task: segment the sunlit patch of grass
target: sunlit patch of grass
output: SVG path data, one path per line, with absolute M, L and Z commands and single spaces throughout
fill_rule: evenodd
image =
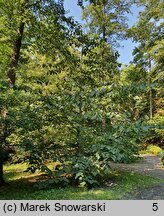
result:
M 21 163 L 23 164 L 7 164 L 4 166 L 5 178 L 6 181 L 9 182 L 13 180 L 17 180 L 22 178 L 25 179 L 29 177 L 32 177 L 38 175 L 39 172 L 34 173 L 36 174 L 32 174 L 29 172 L 25 172 L 26 169 L 27 171 L 28 165 L 25 163 Z
M 90 189 L 75 187 L 69 187 L 61 188 L 54 187 L 49 189 L 39 190 L 36 186 L 35 188 L 36 182 L 42 178 L 42 173 L 37 173 L 33 174 L 25 172 L 24 171 L 27 165 L 25 164 L 21 164 L 12 166 L 6 165 L 5 168 L 5 178 L 9 184 L 0 189 L 0 199 L 13 199 L 22 200 L 27 199 L 32 200 L 30 199 L 39 200 L 64 200 L 62 199 L 71 200 L 115 200 L 120 199 L 127 193 L 137 188 L 145 188 L 150 186 L 161 182 L 161 180 L 146 176 L 145 176 L 131 172 L 117 172 L 112 178 L 110 177 L 108 182 L 100 187 L 96 188 Z M 54 165 L 52 163 L 52 168 Z
M 24 163 L 18 164 L 10 164 L 8 163 L 4 165 L 5 179 L 5 180 L 9 181 L 13 180 L 17 180 L 22 178 L 26 179 L 24 178 L 34 177 L 36 176 L 37 177 L 41 176 L 43 173 L 38 170 L 33 174 L 29 172 L 27 172 L 28 164 Z M 47 166 L 50 170 L 54 170 L 56 165 L 58 165 L 58 163 L 54 162 L 50 162 L 46 164 Z
M 16 164 L 7 164 L 9 163 L 5 164 L 4 169 L 6 171 L 23 171 L 27 169 L 28 165 L 26 163 Z
M 54 170 L 56 166 L 62 164 L 59 162 L 47 162 L 46 165 L 50 170 Z

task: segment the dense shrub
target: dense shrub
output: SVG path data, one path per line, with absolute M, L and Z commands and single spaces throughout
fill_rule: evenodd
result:
M 154 145 L 149 145 L 147 148 L 146 152 L 149 153 L 157 155 L 161 153 L 162 153 L 163 150 L 159 147 Z
M 164 117 L 159 115 L 155 115 L 152 119 L 148 121 L 148 125 L 150 126 L 150 129 L 146 139 L 146 141 L 149 145 L 149 143 L 153 143 L 161 147 L 162 148 L 164 148 Z

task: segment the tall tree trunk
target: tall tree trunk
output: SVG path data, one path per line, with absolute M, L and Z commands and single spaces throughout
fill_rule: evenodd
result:
M 22 2 L 21 9 L 19 14 L 20 18 L 20 24 L 17 30 L 17 33 L 16 38 L 13 44 L 13 52 L 9 66 L 9 68 L 7 72 L 7 76 L 9 80 L 9 86 L 12 87 L 15 85 L 16 77 L 16 68 L 17 68 L 20 55 L 21 45 L 22 47 L 22 41 L 24 30 L 24 28 L 25 24 L 23 20 L 24 18 L 26 8 L 29 1 L 30 0 L 23 0 Z
M 22 2 L 21 9 L 19 12 L 20 20 L 21 20 L 18 28 L 17 31 L 16 39 L 13 42 L 13 51 L 10 62 L 8 71 L 7 72 L 7 77 L 9 81 L 9 87 L 13 87 L 15 85 L 16 77 L 16 68 L 17 68 L 20 55 L 21 45 L 22 47 L 22 41 L 24 30 L 25 24 L 23 20 L 24 19 L 26 7 L 29 1 L 30 0 L 25 0 L 23 1 Z M 0 186 L 4 184 L 5 182 L 3 176 L 3 164 L 7 155 L 6 156 L 3 154 L 6 154 L 3 148 L 1 150 L 1 145 L 0 147 L 0 151 L 2 154 L 0 158 Z M 7 129 L 5 128 L 4 129 L 4 133 L 3 142 L 5 142 L 6 138 L 8 135 Z M 5 121 L 5 119 L 7 114 L 7 110 L 2 111 L 2 116 Z M 3 126 L 1 127 L 3 128 Z M 2 144 L 1 142 L 0 144 Z
M 106 27 L 105 24 L 102 28 L 102 37 L 104 38 L 102 38 L 104 42 L 107 42 L 106 33 Z M 102 119 L 102 128 L 105 132 L 106 128 L 106 120 L 104 116 Z M 106 5 L 104 2 L 103 9 L 103 14 L 106 14 Z M 103 74 L 102 76 L 102 82 L 104 85 L 104 83 L 105 78 Z M 103 50 L 102 54 L 102 58 L 104 58 L 104 54 L 105 54 Z M 105 112 L 104 115 L 105 117 Z
M 151 76 L 151 71 L 152 67 L 151 64 L 151 60 L 149 56 L 149 89 L 150 87 L 149 94 L 149 105 L 150 119 L 154 118 L 153 117 L 153 99 L 152 88 L 151 83 L 152 85 Z
M 150 109 L 150 119 L 154 118 L 153 117 L 153 99 L 152 92 L 152 88 L 150 87 L 149 97 Z
M 8 155 L 5 153 L 7 153 L 4 149 L 4 145 L 6 144 L 7 130 L 6 123 L 5 118 L 6 120 L 7 113 L 6 109 L 2 109 L 0 113 L 1 117 L 0 127 L 1 131 L 0 136 L 0 186 L 2 186 L 5 182 L 3 178 L 3 164 L 5 160 L 6 159 L 8 158 L 6 156 Z
M 20 53 L 21 46 L 22 44 L 22 39 L 24 30 L 24 26 L 25 24 L 26 23 L 22 22 L 19 27 L 18 30 L 18 36 L 14 43 L 13 51 L 13 55 L 12 55 L 9 67 L 7 74 L 7 76 L 9 80 L 9 84 L 12 88 L 15 84 L 16 78 L 16 69 L 18 64 Z

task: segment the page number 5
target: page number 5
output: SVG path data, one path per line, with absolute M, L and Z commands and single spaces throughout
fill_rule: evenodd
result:
M 152 210 L 154 211 L 158 211 L 158 203 L 153 203 Z

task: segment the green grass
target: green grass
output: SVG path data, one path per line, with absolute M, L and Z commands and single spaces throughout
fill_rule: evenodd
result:
M 89 190 L 76 187 L 58 188 L 53 188 L 49 189 L 39 190 L 35 187 L 37 180 L 41 178 L 41 173 L 37 173 L 33 174 L 23 172 L 27 166 L 24 164 L 21 165 L 6 165 L 4 171 L 5 169 L 5 178 L 8 184 L 8 185 L 4 186 L 0 188 L 0 199 L 7 199 L 22 200 L 26 199 L 31 200 L 31 199 L 36 200 L 57 200 L 55 199 L 64 200 L 62 199 L 71 200 L 111 200 L 115 200 L 120 199 L 127 193 L 137 188 L 145 188 L 158 183 L 162 181 L 161 180 L 150 177 L 140 175 L 135 173 L 125 172 L 118 173 L 103 186 L 101 187 Z

